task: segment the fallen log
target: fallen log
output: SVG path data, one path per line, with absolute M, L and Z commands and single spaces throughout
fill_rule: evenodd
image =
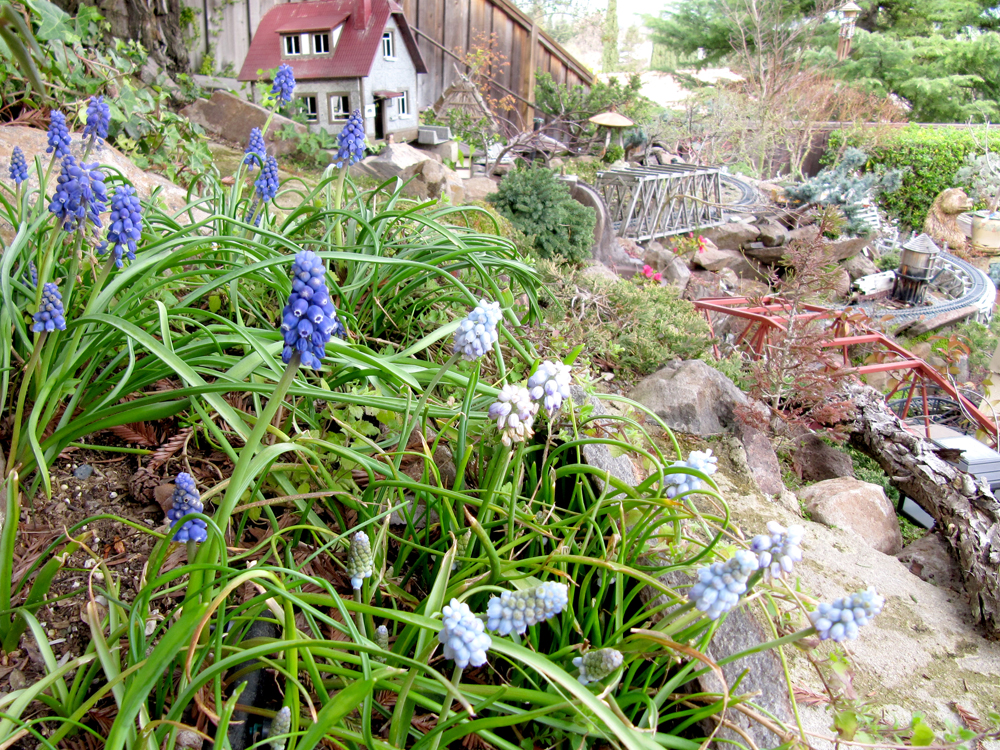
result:
M 985 481 L 963 472 L 939 457 L 934 444 L 906 430 L 899 419 L 887 406 L 882 395 L 870 387 L 855 382 L 844 385 L 843 395 L 854 403 L 857 410 L 850 437 L 851 444 L 877 461 L 894 486 L 917 503 L 935 518 L 938 528 L 951 546 L 959 561 L 974 618 L 995 633 L 1000 632 L 1000 506 Z

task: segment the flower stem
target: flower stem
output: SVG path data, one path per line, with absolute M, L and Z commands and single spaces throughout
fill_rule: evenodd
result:
M 38 363 L 40 353 L 48 333 L 42 330 L 37 338 L 28 362 L 25 367 L 24 373 L 18 397 L 12 431 L 13 430 L 8 456 L 8 474 L 12 473 L 18 466 L 18 456 L 19 440 L 23 418 L 23 411 L 27 393 L 33 373 Z
M 448 718 L 452 701 L 451 695 L 446 693 L 440 714 L 437 721 L 436 726 L 441 727 Z M 457 691 L 462 679 L 463 671 L 462 667 L 455 665 L 451 682 Z M 444 729 L 436 735 L 432 744 L 429 750 L 437 750 L 440 744 Z
M 363 612 L 362 612 L 360 608 L 356 611 L 356 623 L 358 630 L 362 637 L 367 637 Z M 362 582 L 362 588 L 354 589 L 354 599 L 356 603 L 363 604 L 362 595 L 362 589 L 364 584 Z

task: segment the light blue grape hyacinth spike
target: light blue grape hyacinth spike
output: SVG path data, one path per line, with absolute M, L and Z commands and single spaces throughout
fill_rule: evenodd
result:
M 527 388 L 506 384 L 498 395 L 498 400 L 489 407 L 489 418 L 496 420 L 502 443 L 509 447 L 515 442 L 522 442 L 529 438 L 533 435 L 532 427 L 538 408 L 538 404 L 532 401 L 530 393 Z
M 820 640 L 832 640 L 838 643 L 857 638 L 859 628 L 867 624 L 871 618 L 880 613 L 885 603 L 884 597 L 878 594 L 872 586 L 866 590 L 836 600 L 831 603 L 821 603 L 817 609 L 809 614 L 809 618 L 816 630 Z
M 389 633 L 388 628 L 384 625 L 380 625 L 376 628 L 374 640 L 377 646 L 384 651 L 389 651 Z M 376 661 L 384 664 L 386 660 L 385 656 L 377 655 L 373 655 L 372 658 Z
M 365 532 L 359 530 L 351 540 L 347 560 L 347 570 L 351 577 L 352 587 L 357 590 L 362 587 L 363 579 L 371 576 L 373 571 L 373 558 L 369 538 Z
M 686 461 L 675 461 L 670 468 L 681 467 L 693 469 L 708 475 L 714 474 L 717 470 L 717 464 L 718 458 L 712 454 L 712 449 L 704 451 L 692 451 Z M 696 477 L 686 474 L 676 473 L 665 476 L 664 482 L 667 486 L 667 498 L 673 498 L 686 492 L 699 491 L 704 487 L 704 483 Z
M 527 385 L 532 399 L 541 402 L 550 418 L 561 408 L 563 401 L 570 399 L 571 367 L 561 362 L 544 361 L 529 379 Z
M 472 361 L 478 359 L 491 349 L 493 345 L 498 339 L 497 327 L 502 317 L 501 309 L 498 302 L 489 302 L 484 299 L 477 306 L 460 324 L 454 335 L 454 353 L 462 355 L 465 360 Z
M 277 712 L 272 720 L 269 728 L 268 737 L 280 737 L 276 739 L 269 740 L 269 744 L 272 750 L 284 750 L 287 738 L 278 736 L 288 734 L 291 727 L 291 711 L 288 706 L 284 706 Z
M 584 685 L 603 679 L 619 668 L 623 662 L 623 656 L 619 651 L 609 648 L 604 648 L 590 651 L 580 657 L 573 658 L 572 664 L 579 669 L 578 681 Z
M 713 621 L 736 606 L 741 596 L 746 590 L 748 577 L 758 569 L 758 557 L 748 550 L 740 550 L 726 562 L 717 562 L 697 570 L 699 581 L 688 590 L 688 597 L 699 611 L 703 612 Z
M 805 532 L 804 526 L 796 524 L 786 528 L 776 521 L 769 521 L 766 526 L 769 534 L 755 536 L 751 542 L 751 551 L 757 554 L 759 567 L 770 578 L 782 578 L 793 571 L 794 563 L 800 562 L 804 556 L 801 547 Z
M 487 612 L 487 628 L 497 632 L 502 636 L 514 632 L 522 635 L 529 627 L 544 621 L 561 613 L 568 604 L 568 588 L 567 584 L 548 581 L 539 586 L 529 590 L 504 592 L 499 598 L 495 597 L 489 601 Z
M 474 615 L 466 603 L 453 599 L 443 609 L 442 627 L 438 635 L 438 640 L 442 644 L 445 657 L 454 660 L 456 666 L 463 669 L 470 666 L 477 667 L 484 665 L 487 661 L 487 651 L 492 647 L 492 639 L 485 631 L 483 621 Z

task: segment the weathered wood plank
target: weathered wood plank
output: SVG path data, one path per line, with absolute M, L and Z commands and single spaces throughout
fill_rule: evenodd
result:
M 469 48 L 470 41 L 468 37 L 470 4 L 469 0 L 444 0 L 443 4 L 445 11 L 443 44 L 448 50 L 461 54 Z M 459 79 L 454 61 L 445 54 L 443 84 L 445 89 Z

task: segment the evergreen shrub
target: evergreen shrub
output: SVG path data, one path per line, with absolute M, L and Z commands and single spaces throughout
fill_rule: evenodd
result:
M 573 199 L 566 184 L 556 178 L 552 169 L 530 169 L 510 172 L 500 184 L 497 192 L 489 198 L 500 214 L 510 220 L 514 227 L 532 239 L 533 250 L 544 259 L 558 258 L 577 263 L 590 256 L 596 219 L 594 210 L 584 206 Z
M 945 189 L 956 187 L 956 174 L 963 165 L 967 155 L 978 150 L 973 132 L 957 128 L 939 128 L 911 125 L 892 132 L 887 136 L 881 132 L 877 142 L 867 143 L 864 131 L 836 131 L 831 134 L 824 162 L 834 163 L 844 146 L 860 147 L 868 154 L 867 171 L 905 169 L 901 188 L 880 198 L 880 202 L 891 217 L 898 219 L 903 227 L 920 229 L 935 198 Z M 990 148 L 994 149 L 1000 146 L 1000 133 L 990 135 Z

